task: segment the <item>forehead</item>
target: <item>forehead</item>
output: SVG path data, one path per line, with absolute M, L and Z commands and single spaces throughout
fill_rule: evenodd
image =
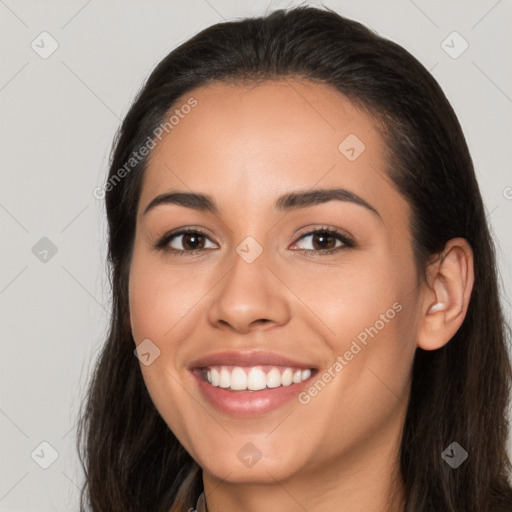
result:
M 367 198 L 375 207 L 383 202 L 385 191 L 397 195 L 389 184 L 385 171 L 385 146 L 372 118 L 330 85 L 288 79 L 257 84 L 236 85 L 223 83 L 216 83 L 194 89 L 175 102 L 170 113 L 178 111 L 193 97 L 197 103 L 193 109 L 184 109 L 178 121 L 154 148 L 146 170 L 140 204 L 143 206 L 155 196 L 174 188 L 217 195 L 232 203 L 243 198 L 244 204 L 262 207 L 263 202 L 291 190 L 336 186 L 341 186 Z
M 170 113 L 180 111 L 191 96 L 196 100 L 197 106 L 179 119 L 174 115 L 175 125 L 154 152 L 154 158 L 164 149 L 172 150 L 177 161 L 182 155 L 179 146 L 184 143 L 211 150 L 210 156 L 222 156 L 221 147 L 214 153 L 212 145 L 216 145 L 222 139 L 222 147 L 228 149 L 239 148 L 242 156 L 266 149 L 271 153 L 273 159 L 278 155 L 280 143 L 285 151 L 294 145 L 301 147 L 306 142 L 310 142 L 301 153 L 307 153 L 313 144 L 338 156 L 338 145 L 346 135 L 355 134 L 367 145 L 378 151 L 382 143 L 375 129 L 374 121 L 337 90 L 325 84 L 289 79 L 256 84 L 238 85 L 219 83 L 197 88 L 184 95 L 175 102 Z M 206 156 L 204 151 L 195 155 L 187 154 L 187 158 Z M 266 155 L 260 154 L 260 159 Z

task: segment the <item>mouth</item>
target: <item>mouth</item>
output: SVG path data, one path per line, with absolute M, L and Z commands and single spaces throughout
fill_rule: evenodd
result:
M 188 368 L 194 378 L 195 384 L 207 403 L 222 413 L 237 417 L 255 417 L 277 409 L 290 402 L 309 386 L 314 375 L 318 372 L 318 368 L 304 361 L 296 361 L 284 356 L 267 352 L 222 352 L 203 357 L 191 362 Z

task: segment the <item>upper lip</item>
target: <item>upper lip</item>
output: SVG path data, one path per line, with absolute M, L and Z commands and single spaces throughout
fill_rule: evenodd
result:
M 293 367 L 306 368 L 315 368 L 310 362 L 293 359 L 283 355 L 266 351 L 222 351 L 202 356 L 194 360 L 189 363 L 189 369 L 200 368 L 214 365 L 253 366 L 267 365 Z

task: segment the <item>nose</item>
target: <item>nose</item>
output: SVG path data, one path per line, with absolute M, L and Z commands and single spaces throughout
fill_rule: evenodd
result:
M 265 251 L 250 264 L 236 253 L 233 259 L 232 267 L 228 270 L 226 275 L 212 291 L 211 305 L 208 311 L 208 318 L 210 323 L 217 328 L 229 329 L 241 333 L 247 333 L 262 327 L 266 329 L 277 325 L 282 326 L 290 320 L 290 291 L 278 277 L 275 269 L 270 269 Z

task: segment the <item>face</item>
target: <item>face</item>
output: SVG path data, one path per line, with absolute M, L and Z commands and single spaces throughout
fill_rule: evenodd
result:
M 207 474 L 232 482 L 269 482 L 356 464 L 357 460 L 387 460 L 398 448 L 398 440 L 405 413 L 415 341 L 419 297 L 409 224 L 410 208 L 386 176 L 384 143 L 372 119 L 327 85 L 290 80 L 250 86 L 216 84 L 196 89 L 176 103 L 178 110 L 192 95 L 198 103 L 162 139 L 153 150 L 141 189 L 129 283 L 130 319 L 135 343 L 151 350 L 140 370 L 153 402 L 170 429 Z M 202 204 L 167 194 L 206 194 L 213 202 L 212 209 L 198 207 Z M 310 194 L 320 190 L 342 189 L 336 196 Z M 282 200 L 282 196 L 306 193 L 302 200 Z

